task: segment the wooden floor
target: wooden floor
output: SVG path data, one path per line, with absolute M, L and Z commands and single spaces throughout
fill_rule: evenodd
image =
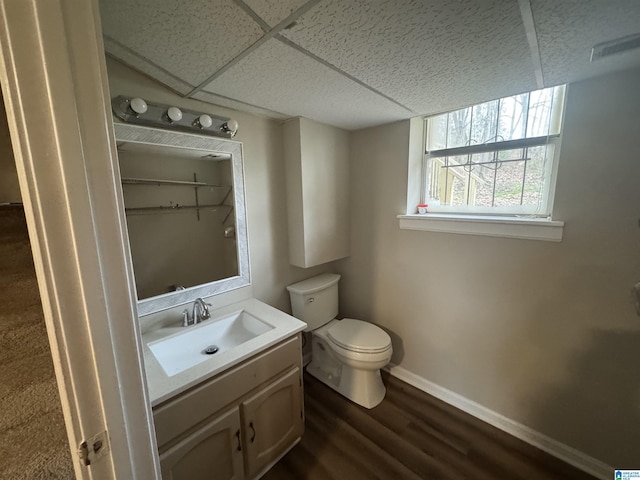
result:
M 590 476 L 507 434 L 401 381 L 386 375 L 387 395 L 380 405 L 371 410 L 357 406 L 305 373 L 305 404 L 306 418 L 305 433 L 300 443 L 264 476 L 264 480 L 341 480 L 378 479 L 409 480 L 428 479 L 457 480 L 462 479 L 485 480 L 594 480 Z

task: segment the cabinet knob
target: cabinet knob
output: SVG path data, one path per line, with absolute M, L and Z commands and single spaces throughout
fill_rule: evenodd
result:
M 251 423 L 250 421 L 249 426 L 250 430 L 251 428 L 252 434 L 252 435 L 250 439 L 250 442 L 253 443 L 256 437 L 256 432 L 252 421 Z

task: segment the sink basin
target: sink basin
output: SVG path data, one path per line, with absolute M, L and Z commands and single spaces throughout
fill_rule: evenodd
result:
M 167 375 L 172 376 L 234 348 L 275 328 L 244 311 L 239 311 L 195 326 L 185 327 L 185 331 L 147 344 Z

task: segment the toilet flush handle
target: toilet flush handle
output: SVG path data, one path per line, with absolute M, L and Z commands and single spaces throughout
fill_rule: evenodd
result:
M 316 300 L 315 299 L 314 297 L 310 297 L 307 301 L 308 303 L 312 303 Z

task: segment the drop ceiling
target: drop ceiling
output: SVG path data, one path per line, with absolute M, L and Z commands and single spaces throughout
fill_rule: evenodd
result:
M 148 75 L 183 96 L 275 118 L 302 116 L 348 129 L 357 129 L 417 116 L 436 113 L 487 100 L 640 66 L 640 49 L 614 55 L 590 63 L 591 48 L 598 43 L 640 32 L 640 1 L 636 0 L 188 0 L 100 0 L 105 48 L 109 55 Z

